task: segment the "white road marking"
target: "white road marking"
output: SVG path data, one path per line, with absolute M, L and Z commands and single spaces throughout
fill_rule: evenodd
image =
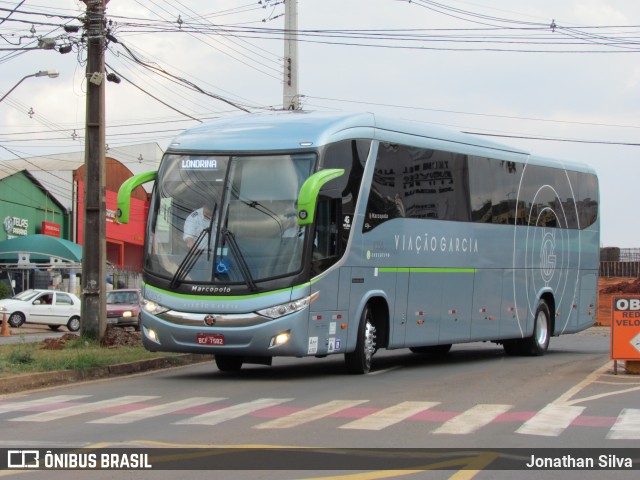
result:
M 584 401 L 584 399 L 580 399 L 570 400 L 578 393 L 593 383 L 606 371 L 611 367 L 610 361 L 609 361 L 590 374 L 582 381 L 557 398 L 555 401 L 551 402 L 553 404 L 572 405 Z
M 329 416 L 345 409 L 367 402 L 369 400 L 335 400 L 320 405 L 296 412 L 287 416 L 278 418 L 252 427 L 258 429 L 281 428 L 291 428 Z
M 515 431 L 516 433 L 532 435 L 547 436 L 558 436 L 584 411 L 586 407 L 581 407 L 549 404 Z
M 194 397 L 182 400 L 159 405 L 152 406 L 100 419 L 93 420 L 87 423 L 112 424 L 125 424 L 156 417 L 197 406 L 224 400 L 227 398 L 223 397 Z
M 416 402 L 406 401 L 378 411 L 370 415 L 353 421 L 338 428 L 345 429 L 374 430 L 380 430 L 400 422 L 418 413 L 440 404 L 440 402 Z
M 211 412 L 196 416 L 174 423 L 175 424 L 215 425 L 229 420 L 238 418 L 258 410 L 281 404 L 293 400 L 292 398 L 280 399 L 265 398 L 224 408 Z
M 622 410 L 615 423 L 607 435 L 607 439 L 622 439 L 629 440 L 631 439 L 636 440 L 640 439 L 640 409 L 633 409 L 627 408 Z
M 468 434 L 474 432 L 484 426 L 488 425 L 500 415 L 511 409 L 513 405 L 499 404 L 478 404 L 444 423 L 444 424 L 432 432 L 435 434 Z
M 78 405 L 74 405 L 48 411 L 11 419 L 9 421 L 46 422 L 61 419 L 76 415 L 84 414 L 97 411 L 103 409 L 158 398 L 157 396 L 125 396 L 112 399 Z
M 91 396 L 89 395 L 58 395 L 60 396 L 47 397 L 45 398 L 27 401 L 21 401 L 6 403 L 0 405 L 0 413 L 3 413 L 15 411 L 26 410 L 31 408 L 54 403 L 62 403 L 84 398 Z

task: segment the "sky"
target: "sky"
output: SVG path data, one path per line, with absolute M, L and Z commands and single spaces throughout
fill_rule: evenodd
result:
M 640 249 L 640 224 L 635 208 L 640 172 L 640 4 L 637 0 L 298 0 L 299 91 L 303 110 L 369 111 L 384 115 L 430 123 L 476 134 L 544 156 L 589 164 L 600 178 L 601 220 L 601 245 Z M 282 108 L 284 6 L 282 0 L 110 0 L 107 6 L 110 38 L 105 56 L 108 73 L 116 73 L 123 81 L 106 83 L 107 146 L 120 146 L 156 141 L 164 150 L 175 135 L 205 119 Z M 0 104 L 0 161 L 83 150 L 85 130 L 86 50 L 79 33 L 66 33 L 61 25 L 80 25 L 86 8 L 83 2 L 71 0 L 0 0 L 0 96 L 15 88 Z M 58 78 L 37 77 L 21 78 L 42 70 L 57 70 Z M 55 40 L 55 49 L 37 48 L 39 38 Z M 60 54 L 60 47 L 72 47 L 68 54 Z

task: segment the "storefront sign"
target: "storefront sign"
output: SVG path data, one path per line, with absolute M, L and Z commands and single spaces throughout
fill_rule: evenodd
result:
M 43 221 L 41 225 L 42 225 L 42 234 L 60 238 L 61 234 L 61 229 L 59 224 L 56 224 L 51 222 L 47 222 Z
M 7 239 L 14 238 L 18 236 L 24 236 L 28 235 L 28 219 L 24 218 L 17 217 L 11 216 L 6 216 L 3 221 L 4 228 L 7 235 Z

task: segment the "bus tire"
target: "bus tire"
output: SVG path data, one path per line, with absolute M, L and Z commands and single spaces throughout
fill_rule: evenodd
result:
M 437 356 L 443 356 L 447 354 L 452 348 L 452 344 L 445 344 L 441 345 L 436 345 L 417 347 L 410 347 L 410 351 L 414 353 L 419 354 Z
M 376 329 L 370 307 L 367 304 L 362 313 L 359 325 L 357 342 L 355 350 L 349 353 L 345 353 L 345 361 L 347 370 L 351 374 L 363 374 L 367 373 L 371 370 L 372 358 L 376 350 Z
M 219 355 L 215 355 L 215 361 L 217 366 L 219 370 L 224 372 L 239 371 L 243 364 L 243 356 Z
M 503 345 L 505 352 L 509 355 L 532 356 L 542 356 L 547 351 L 550 339 L 551 329 L 551 314 L 547 303 L 543 300 L 539 300 L 534 317 L 534 327 L 533 334 L 529 337 L 522 339 L 505 341 Z

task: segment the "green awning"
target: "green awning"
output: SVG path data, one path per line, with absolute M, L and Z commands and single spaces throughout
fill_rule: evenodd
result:
M 36 234 L 10 239 L 0 242 L 0 261 L 5 263 L 10 262 L 15 262 L 18 264 L 44 262 L 45 263 L 80 263 L 82 259 L 82 246 L 70 241 L 46 235 Z

